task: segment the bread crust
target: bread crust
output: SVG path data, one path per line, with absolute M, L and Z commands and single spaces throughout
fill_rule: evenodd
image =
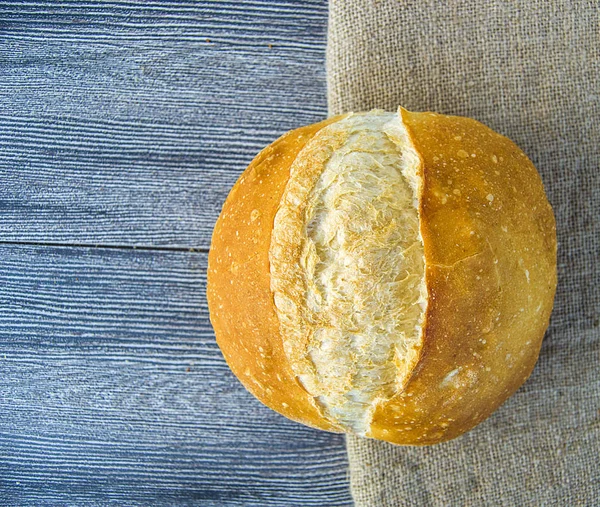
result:
M 427 445 L 455 438 L 484 420 L 526 380 L 533 370 L 550 316 L 556 284 L 556 237 L 554 217 L 536 169 L 514 143 L 473 119 L 399 111 L 412 142 L 421 159 L 423 177 L 419 207 L 421 233 L 423 240 L 428 298 L 420 357 L 402 392 L 376 408 L 368 436 L 398 444 Z M 289 168 L 307 142 L 322 128 L 343 118 L 338 117 L 290 132 L 262 151 L 234 185 L 215 227 L 209 258 L 207 298 L 217 341 L 231 369 L 249 391 L 268 406 L 291 419 L 325 430 L 340 431 L 340 426 L 326 418 L 315 401 L 296 379 L 283 349 L 279 323 L 270 286 L 269 251 L 274 219 L 289 177 Z
M 556 236 L 554 215 L 545 195 L 541 180 L 534 166 L 514 143 L 478 122 L 468 118 L 402 111 L 403 120 L 415 146 L 422 158 L 424 178 L 420 212 L 429 299 L 424 328 L 424 345 L 420 361 L 404 391 L 376 411 L 370 436 L 399 444 L 428 445 L 455 438 L 484 420 L 523 384 L 534 368 L 551 313 L 556 285 Z
M 208 260 L 207 291 L 211 322 L 215 331 L 217 342 L 231 370 L 247 389 L 264 404 L 291 419 L 316 428 L 340 432 L 337 426 L 323 417 L 313 399 L 297 380 L 290 367 L 284 351 L 270 285 L 269 250 L 274 218 L 289 176 L 290 166 L 306 143 L 323 127 L 342 118 L 335 117 L 325 121 L 294 130 L 284 135 L 259 153 L 232 188 L 214 228 Z

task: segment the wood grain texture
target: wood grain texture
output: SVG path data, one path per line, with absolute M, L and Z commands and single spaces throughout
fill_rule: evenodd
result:
M 20 242 L 49 242 L 66 244 L 164 246 L 208 248 L 212 227 L 230 187 L 259 150 L 288 130 L 326 117 L 324 54 L 327 17 L 327 0 L 245 0 L 241 1 L 183 2 L 0 2 L 0 234 L 0 240 Z
M 2 245 L 0 251 L 0 505 L 82 504 L 149 505 L 350 505 L 343 437 L 302 427 L 269 410 L 248 394 L 228 369 L 214 341 L 205 299 L 206 253 L 199 253 L 87 248 L 14 246 Z
M 324 61 L 327 1 L 243 0 L 233 1 L 140 3 L 124 1 L 0 2 L 0 506 L 81 505 L 324 506 L 351 505 L 347 476 L 347 461 L 343 437 L 305 428 L 270 411 L 248 394 L 228 369 L 214 340 L 205 298 L 206 254 L 213 225 L 231 185 L 258 151 L 286 130 L 326 116 Z

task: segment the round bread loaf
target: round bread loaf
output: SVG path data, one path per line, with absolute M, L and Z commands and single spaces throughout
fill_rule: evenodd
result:
M 484 420 L 528 378 L 535 364 L 551 312 L 556 284 L 556 238 L 554 217 L 536 169 L 514 143 L 472 119 L 427 113 L 411 113 L 401 108 L 397 114 L 378 111 L 343 115 L 289 132 L 259 153 L 231 190 L 214 230 L 209 258 L 207 297 L 218 343 L 232 371 L 258 400 L 289 418 L 324 430 L 353 433 L 398 444 L 427 445 L 455 438 Z

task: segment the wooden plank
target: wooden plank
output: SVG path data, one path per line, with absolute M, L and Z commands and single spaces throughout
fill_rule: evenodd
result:
M 350 505 L 343 438 L 305 428 L 276 415 L 251 397 L 229 372 L 213 339 L 204 294 L 206 255 L 187 248 L 207 249 L 212 226 L 227 192 L 244 167 L 262 147 L 289 129 L 325 116 L 324 48 L 327 10 L 325 0 L 294 1 L 243 0 L 239 2 L 42 2 L 20 1 L 0 4 L 0 403 L 0 505 L 80 504 L 155 505 Z M 81 248 L 83 244 L 163 248 L 153 251 L 112 248 Z M 17 246 L 10 243 L 46 243 L 42 246 Z M 47 244 L 81 245 L 56 248 Z
M 0 245 L 0 505 L 107 505 L 163 505 L 190 504 L 206 506 L 297 506 L 351 505 L 346 475 L 347 465 L 343 437 L 303 427 L 267 409 L 245 391 L 229 371 L 215 343 L 208 318 L 205 296 L 206 253 L 112 249 Z
M 0 4 L 0 241 L 72 244 L 160 246 L 208 248 L 212 227 L 229 188 L 260 149 L 288 130 L 326 117 L 324 54 L 327 17 L 327 0 L 251 0 L 208 2 L 36 2 L 21 0 Z

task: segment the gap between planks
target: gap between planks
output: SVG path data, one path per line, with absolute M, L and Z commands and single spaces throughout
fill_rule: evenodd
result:
M 0 245 L 19 246 L 34 246 L 66 248 L 90 248 L 105 249 L 124 250 L 147 251 L 163 251 L 180 252 L 203 253 L 208 254 L 210 248 L 204 247 L 187 247 L 165 246 L 135 245 L 119 245 L 103 244 L 81 243 L 40 242 L 30 241 L 8 241 L 0 240 Z

